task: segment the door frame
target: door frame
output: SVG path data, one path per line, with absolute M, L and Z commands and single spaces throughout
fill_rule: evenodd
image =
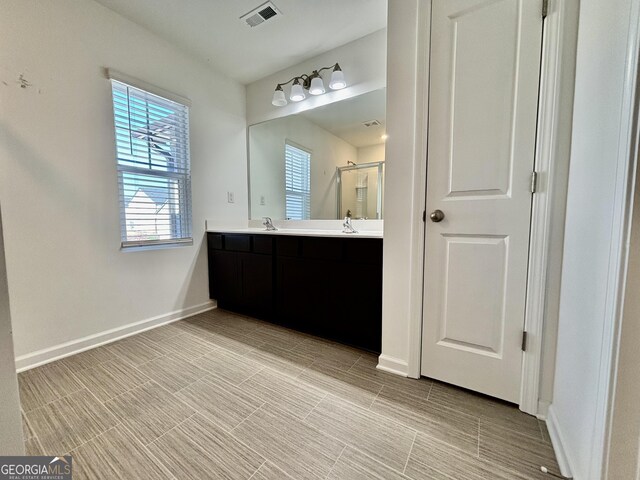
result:
M 635 216 L 637 222 L 640 212 L 634 210 L 634 196 L 636 191 L 640 165 L 640 107 L 637 102 L 640 96 L 640 0 L 630 0 L 630 26 L 627 43 L 625 74 L 618 146 L 616 189 L 617 193 L 613 213 L 612 236 L 608 277 L 608 288 L 606 294 L 605 326 L 603 334 L 603 350 L 600 361 L 600 371 L 598 377 L 597 413 L 594 431 L 595 443 L 589 471 L 601 473 L 602 478 L 608 478 L 611 455 L 614 413 L 616 406 L 616 385 L 619 380 L 619 365 L 621 349 L 621 336 L 627 280 L 632 222 Z M 570 473 L 570 464 L 565 457 L 566 470 Z M 640 470 L 637 478 L 640 479 Z
M 562 56 L 565 43 L 564 33 L 571 21 L 566 1 L 550 0 L 547 15 L 543 23 L 543 32 L 535 168 L 538 173 L 537 190 L 533 195 L 528 270 L 526 308 L 523 326 L 527 332 L 527 350 L 523 356 L 522 377 L 519 407 L 523 412 L 542 417 L 547 413 L 539 408 L 539 398 L 542 363 L 544 320 L 547 304 L 546 290 L 549 277 L 549 262 L 551 250 L 558 242 L 552 242 L 552 212 L 557 199 L 565 200 L 567 189 L 567 170 L 558 168 L 561 163 L 569 160 L 558 155 L 561 139 L 561 117 L 571 106 L 561 102 Z M 421 181 L 413 201 L 414 212 L 426 212 L 428 111 L 429 105 L 429 67 L 431 8 L 431 1 L 419 3 L 418 22 L 425 27 L 419 29 L 416 80 L 416 156 L 418 160 L 414 173 Z M 425 223 L 416 234 L 416 246 L 411 253 L 411 265 L 421 265 L 412 275 L 408 366 L 407 373 L 409 377 L 419 378 L 421 373 L 424 279 Z

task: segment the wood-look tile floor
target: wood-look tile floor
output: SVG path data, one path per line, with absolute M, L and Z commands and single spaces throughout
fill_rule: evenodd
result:
M 222 310 L 214 310 L 19 374 L 27 454 L 73 455 L 75 479 L 250 479 L 254 480 L 297 479 L 392 479 L 419 480 L 552 479 L 540 471 L 540 465 L 560 474 L 544 423 L 507 404 L 428 379 L 412 380 L 377 371 L 375 355 Z

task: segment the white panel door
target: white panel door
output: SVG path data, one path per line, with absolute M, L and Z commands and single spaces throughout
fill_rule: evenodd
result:
M 433 0 L 431 42 L 427 186 L 427 217 L 425 251 L 424 319 L 421 374 L 513 402 L 519 402 L 530 221 L 532 200 L 530 186 L 534 162 L 542 28 L 542 0 Z M 434 211 L 442 211 L 445 217 L 439 221 Z

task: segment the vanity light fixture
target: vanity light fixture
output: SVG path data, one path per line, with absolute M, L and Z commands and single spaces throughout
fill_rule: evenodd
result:
M 278 85 L 274 93 L 272 104 L 275 106 L 284 106 L 288 103 L 287 102 L 284 92 L 281 86 L 279 85 Z
M 296 78 L 291 88 L 290 96 L 290 100 L 294 102 L 297 102 L 305 99 L 306 97 L 305 92 L 304 94 L 303 86 L 299 83 L 299 79 Z
M 330 81 L 329 86 L 332 90 L 337 90 L 342 89 L 346 87 L 346 82 L 342 70 L 337 62 L 332 73 Z
M 275 106 L 284 106 L 288 104 L 282 87 L 290 83 L 292 83 L 289 99 L 294 102 L 302 101 L 306 98 L 305 89 L 311 95 L 320 95 L 326 92 L 323 79 L 319 72 L 326 70 L 333 69 L 329 84 L 330 90 L 338 90 L 346 87 L 346 82 L 342 71 L 338 63 L 334 65 L 314 70 L 310 75 L 304 74 L 294 77 L 286 82 L 277 84 L 276 88 L 273 95 L 272 104 Z
M 325 93 L 325 89 L 324 84 L 322 79 L 319 75 L 312 78 L 310 84 L 309 93 L 312 95 L 318 95 L 323 94 Z

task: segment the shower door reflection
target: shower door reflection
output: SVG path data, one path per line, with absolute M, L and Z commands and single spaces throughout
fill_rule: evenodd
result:
M 349 216 L 354 219 L 382 219 L 384 161 L 341 167 L 337 168 L 338 197 L 337 202 L 337 218 L 342 218 Z

